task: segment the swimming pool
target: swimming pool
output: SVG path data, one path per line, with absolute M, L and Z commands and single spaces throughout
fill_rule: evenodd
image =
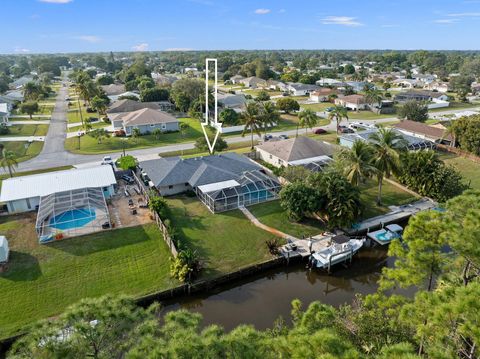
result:
M 82 227 L 92 221 L 96 218 L 96 213 L 94 209 L 84 208 L 78 208 L 63 212 L 51 218 L 49 223 L 50 227 L 65 230 Z

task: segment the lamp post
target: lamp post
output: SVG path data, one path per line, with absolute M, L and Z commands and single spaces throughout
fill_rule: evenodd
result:
M 77 134 L 78 142 L 78 150 L 80 150 L 81 143 L 80 138 L 81 140 L 81 135 L 82 135 L 80 131 L 79 130 Z
M 126 156 L 126 151 L 125 153 L 126 145 L 127 138 L 122 138 L 122 144 L 123 156 Z

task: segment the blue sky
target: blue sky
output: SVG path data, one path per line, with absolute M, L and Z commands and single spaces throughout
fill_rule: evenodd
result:
M 479 50 L 480 0 L 346 0 L 340 1 L 322 0 L 96 0 L 2 0 L 2 25 L 3 35 L 0 44 L 0 53 L 17 53 L 125 51 L 192 49 L 196 50 L 213 49 L 471 49 Z

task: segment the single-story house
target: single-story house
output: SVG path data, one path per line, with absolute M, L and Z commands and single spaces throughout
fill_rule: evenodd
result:
M 322 78 L 316 81 L 316 85 L 321 86 L 327 86 L 334 85 L 339 83 L 343 83 L 343 82 L 337 79 L 327 78 Z
M 2 186 L 0 194 L 0 202 L 6 204 L 9 213 L 18 213 L 36 210 L 42 205 L 42 199 L 52 194 L 89 188 L 98 188 L 106 199 L 114 195 L 115 189 L 116 181 L 112 167 L 107 165 L 86 168 L 58 171 L 32 175 L 15 177 L 6 179 L 2 182 Z
M 310 93 L 310 100 L 317 103 L 326 102 L 329 100 L 329 96 L 333 95 L 337 95 L 338 92 L 336 90 L 328 88 L 321 88 L 319 89 L 314 91 Z
M 420 80 L 412 79 L 397 79 L 391 82 L 395 86 L 404 88 L 411 89 L 418 87 L 423 87 L 424 83 Z
M 448 135 L 444 129 L 437 127 L 427 125 L 419 122 L 407 120 L 403 120 L 398 123 L 393 125 L 394 128 L 398 130 L 404 134 L 424 139 L 438 143 L 449 145 L 453 143 L 453 138 L 449 133 Z
M 217 96 L 218 102 L 222 107 L 236 110 L 241 111 L 243 110 L 247 101 L 247 100 L 243 94 L 223 94 L 219 93 Z
M 364 96 L 363 95 L 353 94 L 355 95 L 351 95 L 339 97 L 335 99 L 335 105 L 346 107 L 347 109 L 356 111 L 361 110 L 363 110 L 367 108 L 367 104 Z
M 424 88 L 425 90 L 436 91 L 441 93 L 445 93 L 449 91 L 450 89 L 449 83 L 447 82 L 435 81 L 425 85 Z
M 193 190 L 201 201 L 214 213 L 235 209 L 239 207 L 263 202 L 277 198 L 281 187 L 277 179 L 266 174 L 260 166 L 246 157 L 235 153 L 225 153 L 223 154 L 183 159 L 179 157 L 172 157 L 162 158 L 140 162 L 139 166 L 148 176 L 162 196 L 173 195 Z
M 136 111 L 142 109 L 149 108 L 154 110 L 161 111 L 166 106 L 161 102 L 140 102 L 128 99 L 122 99 L 124 100 L 119 100 L 110 105 L 109 109 L 107 111 L 108 115 L 112 114 Z
M 304 136 L 299 136 L 294 138 L 275 141 L 269 141 L 256 146 L 256 152 L 260 159 L 276 167 L 303 166 L 314 171 L 319 171 L 330 162 L 335 151 L 335 147 L 323 141 L 317 141 Z
M 0 103 L 0 124 L 4 124 L 8 123 L 8 121 L 10 113 L 9 108 L 9 104 L 5 103 Z
M 237 84 L 242 83 L 239 81 L 246 79 L 242 76 L 237 74 L 230 78 L 230 80 L 232 83 L 233 84 Z
M 9 103 L 13 106 L 16 103 L 21 102 L 25 99 L 24 98 L 22 91 L 18 90 L 12 90 L 6 92 L 2 95 L 0 95 L 0 102 L 4 102 Z
M 177 118 L 166 112 L 161 111 L 148 108 L 144 108 L 136 111 L 126 112 L 108 115 L 113 125 L 114 130 L 123 129 L 127 136 L 132 134 L 134 128 L 139 129 L 141 134 L 146 134 L 151 133 L 154 129 L 159 129 L 163 132 L 173 132 L 179 130 L 179 122 Z
M 102 90 L 104 91 L 107 96 L 118 95 L 122 94 L 122 93 L 126 92 L 125 85 L 123 84 L 108 84 L 110 85 L 105 85 L 101 86 Z
M 358 92 L 359 91 L 363 91 L 366 85 L 374 86 L 372 87 L 375 88 L 375 85 L 372 83 L 367 82 L 363 81 L 348 81 L 346 82 L 347 86 L 351 87 L 354 91 Z
M 353 144 L 357 141 L 362 141 L 371 142 L 371 134 L 378 132 L 378 129 L 371 129 L 369 130 L 363 131 L 350 134 L 345 134 L 341 135 L 339 141 L 340 145 L 345 147 L 352 148 Z M 398 134 L 402 135 L 402 137 L 406 140 L 408 144 L 407 146 L 409 150 L 433 149 L 437 148 L 434 142 L 429 140 L 409 135 L 403 133 L 398 130 L 396 130 Z
M 254 76 L 242 79 L 241 79 L 237 82 L 246 85 L 244 86 L 250 88 L 265 87 L 266 85 L 266 81 L 263 79 Z
M 395 96 L 395 101 L 401 103 L 413 100 L 417 101 L 428 102 L 435 102 L 439 103 L 448 101 L 449 97 L 445 94 L 440 92 L 426 91 L 409 91 L 407 92 L 400 93 Z
M 287 90 L 294 96 L 306 96 L 310 94 L 310 93 L 319 89 L 320 88 L 316 85 L 298 83 L 288 83 L 287 86 Z
M 267 80 L 266 84 L 266 88 L 272 90 L 287 91 L 287 84 L 284 83 L 280 81 L 269 79 L 271 80 Z
M 37 82 L 34 78 L 33 76 L 27 75 L 19 78 L 10 83 L 9 86 L 11 89 L 15 90 L 23 88 L 24 85 L 29 82 Z

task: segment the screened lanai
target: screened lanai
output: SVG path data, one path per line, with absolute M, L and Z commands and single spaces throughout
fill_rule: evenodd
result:
M 36 223 L 36 229 L 39 239 L 42 243 L 57 239 L 62 239 L 66 237 L 78 236 L 102 230 L 102 226 L 110 225 L 110 218 L 108 209 L 102 188 L 85 188 L 55 193 L 41 197 L 40 200 Z
M 213 213 L 226 211 L 235 209 L 241 206 L 246 206 L 278 198 L 278 194 L 281 188 L 281 186 L 277 180 L 265 174 L 258 170 L 245 172 L 237 179 L 209 184 L 197 187 L 196 192 L 199 198 Z

